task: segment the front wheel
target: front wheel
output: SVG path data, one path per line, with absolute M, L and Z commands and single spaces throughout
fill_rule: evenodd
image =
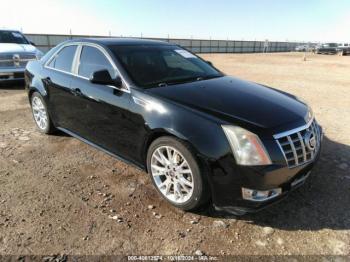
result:
M 51 121 L 50 116 L 49 116 L 46 104 L 43 98 L 38 92 L 34 92 L 31 97 L 31 105 L 33 117 L 38 128 L 41 133 L 48 134 L 55 132 L 55 128 Z
M 147 156 L 147 168 L 153 182 L 157 190 L 162 196 L 164 198 L 174 206 L 187 211 L 196 209 L 208 202 L 209 195 L 206 177 L 201 172 L 199 164 L 189 146 L 176 138 L 170 137 L 162 137 L 157 139 L 150 145 Z

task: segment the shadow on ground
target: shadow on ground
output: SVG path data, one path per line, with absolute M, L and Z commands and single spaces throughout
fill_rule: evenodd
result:
M 304 185 L 290 194 L 286 199 L 273 206 L 256 213 L 238 217 L 236 219 L 263 226 L 268 226 L 279 229 L 288 230 L 318 230 L 322 229 L 343 230 L 350 230 L 350 189 L 350 146 L 338 143 L 329 139 L 325 136 L 323 142 L 321 157 L 313 170 L 312 175 Z M 225 217 L 225 214 L 220 214 L 214 211 L 210 211 L 209 214 L 200 214 L 212 217 Z
M 5 82 L 1 83 L 0 81 L 0 89 L 7 90 L 5 89 L 12 90 L 22 90 L 26 89 L 24 87 L 24 81 L 19 80 L 15 80 L 17 81 Z

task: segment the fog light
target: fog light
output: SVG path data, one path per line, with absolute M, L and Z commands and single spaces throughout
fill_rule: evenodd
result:
M 246 188 L 242 188 L 242 195 L 243 199 L 253 201 L 266 201 L 278 196 L 279 195 L 282 193 L 282 189 L 281 188 L 277 188 L 263 191 L 250 189 Z

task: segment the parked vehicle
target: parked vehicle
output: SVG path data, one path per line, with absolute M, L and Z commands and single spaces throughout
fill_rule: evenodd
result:
M 40 132 L 49 134 L 58 129 L 114 156 L 148 171 L 156 189 L 171 204 L 184 210 L 192 210 L 211 202 L 217 210 L 225 210 L 238 215 L 258 210 L 283 198 L 291 191 L 305 182 L 315 164 L 320 153 L 322 130 L 316 121 L 310 107 L 293 96 L 269 87 L 227 76 L 204 60 L 177 45 L 158 41 L 113 38 L 109 39 L 84 39 L 65 42 L 52 49 L 41 60 L 28 63 L 26 73 L 26 86 L 34 118 Z
M 295 51 L 300 52 L 304 52 L 308 51 L 308 46 L 306 45 L 300 45 L 295 47 Z
M 350 44 L 348 43 L 344 43 L 340 45 L 339 45 L 336 50 L 338 54 L 339 55 L 343 56 L 349 54 L 350 54 Z
M 295 51 L 300 52 L 310 52 L 314 51 L 315 47 L 315 45 L 311 44 L 307 44 L 303 45 L 300 45 L 295 48 Z
M 18 31 L 0 30 L 0 82 L 6 82 L 16 80 L 24 80 L 24 75 L 25 67 L 28 61 L 36 60 L 41 58 L 43 54 L 34 45 L 34 44 L 27 40 L 23 34 Z
M 337 50 L 338 44 L 334 43 L 325 43 L 327 44 L 317 45 L 314 51 L 317 54 L 336 54 L 337 52 Z

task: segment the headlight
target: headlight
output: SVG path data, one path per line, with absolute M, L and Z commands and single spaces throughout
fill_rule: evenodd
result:
M 314 114 L 312 108 L 308 106 L 308 111 L 305 117 L 305 122 L 308 123 L 314 118 Z
M 268 154 L 265 148 L 257 135 L 237 126 L 228 126 L 224 125 L 222 127 L 225 134 L 230 144 L 231 148 L 236 160 L 237 164 L 242 165 L 268 165 L 272 163 Z

